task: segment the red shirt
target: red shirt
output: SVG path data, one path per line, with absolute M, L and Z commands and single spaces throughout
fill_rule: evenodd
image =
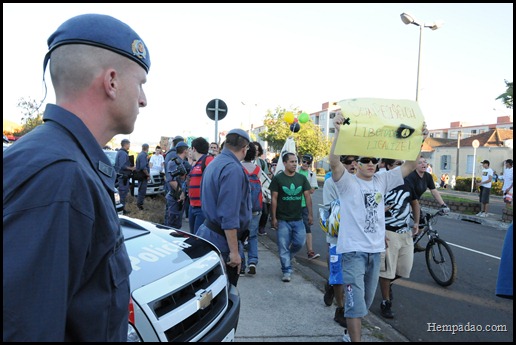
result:
M 201 192 L 201 187 L 200 189 L 202 179 L 203 169 L 203 161 L 205 161 L 204 166 L 207 166 L 215 158 L 211 155 L 204 155 L 195 164 L 190 172 L 189 176 L 190 180 L 189 185 L 189 195 L 190 205 L 196 207 L 201 207 L 201 200 L 200 196 Z

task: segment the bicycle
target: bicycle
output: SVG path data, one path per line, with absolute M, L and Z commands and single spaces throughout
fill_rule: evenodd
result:
M 445 215 L 447 213 L 442 209 L 433 214 L 421 212 L 421 216 L 422 222 L 419 223 L 423 230 L 414 239 L 414 246 L 426 235 L 428 238 L 428 242 L 425 249 L 425 257 L 428 270 L 433 279 L 440 285 L 444 287 L 449 286 L 455 281 L 457 274 L 457 265 L 452 251 L 449 245 L 444 240 L 440 238 L 437 230 L 432 227 L 437 221 L 437 216 Z

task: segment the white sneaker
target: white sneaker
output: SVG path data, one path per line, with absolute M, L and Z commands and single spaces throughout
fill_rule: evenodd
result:
M 482 213 L 482 214 L 478 216 L 480 217 L 484 217 L 482 218 L 488 217 L 488 214 L 486 213 Z
M 485 213 L 482 211 L 478 213 L 477 212 L 476 216 L 483 217 L 481 216 Z
M 345 328 L 344 331 L 343 338 L 343 342 L 351 342 L 350 336 L 349 336 L 347 328 Z
M 282 279 L 283 282 L 290 282 L 291 280 L 291 274 L 289 273 L 284 273 Z

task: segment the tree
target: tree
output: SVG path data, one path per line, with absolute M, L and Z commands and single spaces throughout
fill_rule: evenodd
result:
M 43 113 L 39 111 L 40 104 L 39 104 L 34 100 L 30 98 L 27 100 L 21 97 L 18 102 L 17 107 L 21 108 L 23 116 L 21 120 L 22 122 L 22 128 L 18 131 L 16 131 L 12 134 L 16 136 L 21 136 L 28 133 L 36 127 L 43 123 Z
M 513 108 L 513 82 L 509 82 L 506 80 L 504 80 L 505 83 L 507 88 L 506 92 L 497 97 L 496 100 L 497 100 L 501 99 L 503 104 L 508 108 L 511 109 Z
M 269 110 L 265 116 L 264 123 L 266 130 L 259 134 L 261 139 L 268 142 L 268 145 L 276 151 L 280 151 L 289 135 L 293 137 L 296 143 L 296 147 L 299 155 L 309 153 L 313 155 L 315 162 L 329 154 L 331 145 L 331 141 L 324 136 L 319 127 L 311 121 L 301 124 L 300 130 L 294 134 L 290 129 L 290 124 L 284 120 L 284 116 L 287 111 L 291 111 L 294 115 L 298 115 L 302 112 L 296 108 L 292 110 L 287 110 L 278 106 L 273 113 Z

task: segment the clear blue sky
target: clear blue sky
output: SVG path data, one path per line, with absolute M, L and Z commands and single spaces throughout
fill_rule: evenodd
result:
M 217 124 L 220 131 L 260 122 L 267 109 L 297 107 L 309 113 L 321 110 L 321 103 L 359 97 L 415 99 L 419 35 L 419 27 L 401 23 L 400 14 L 406 11 L 421 22 L 445 21 L 443 27 L 435 31 L 423 29 L 419 104 L 430 129 L 448 127 L 451 121 L 464 121 L 472 124 L 495 123 L 497 116 L 513 115 L 496 97 L 505 91 L 504 79 L 513 80 L 513 4 L 284 4 L 7 4 L 3 3 L 3 113 L 5 118 L 20 122 L 21 112 L 15 105 L 20 97 L 41 100 L 44 93 L 42 85 L 42 62 L 47 49 L 46 39 L 62 22 L 75 15 L 86 13 L 106 13 L 124 21 L 139 33 L 149 48 L 152 64 L 145 89 L 149 105 L 140 111 L 134 132 L 129 136 L 133 142 L 157 142 L 161 135 L 174 136 L 178 134 L 213 137 L 215 125 L 207 116 L 205 110 L 207 102 L 215 98 L 223 99 L 229 107 L 228 115 Z M 47 70 L 48 102 L 54 103 L 55 97 Z

